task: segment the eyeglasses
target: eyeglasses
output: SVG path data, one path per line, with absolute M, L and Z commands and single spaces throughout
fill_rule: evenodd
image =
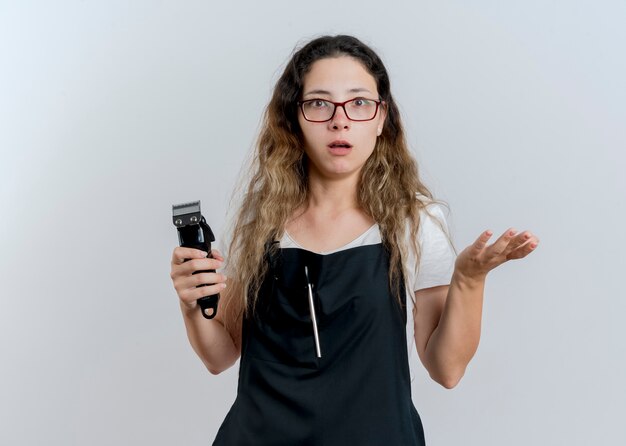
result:
M 312 99 L 298 102 L 304 117 L 307 121 L 314 122 L 324 122 L 329 121 L 334 117 L 337 107 L 342 107 L 347 117 L 352 121 L 368 121 L 375 118 L 379 105 L 385 101 L 362 98 L 356 98 L 343 102 L 335 102 L 323 99 Z

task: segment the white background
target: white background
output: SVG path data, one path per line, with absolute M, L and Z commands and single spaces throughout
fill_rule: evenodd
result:
M 535 232 L 542 242 L 529 258 L 507 264 L 490 274 L 486 289 L 481 344 L 460 385 L 448 391 L 430 379 L 420 363 L 414 362 L 413 400 L 424 422 L 428 445 L 626 445 L 626 371 L 624 279 L 625 205 L 626 3 L 619 1 L 413 1 L 219 2 L 145 1 L 0 1 L 0 284 L 0 443 L 6 445 L 209 445 L 235 397 L 238 365 L 215 377 L 206 371 L 188 343 L 169 274 L 171 253 L 178 241 L 171 220 L 171 204 L 202 199 L 203 212 L 218 236 L 225 233 L 230 196 L 258 133 L 261 115 L 276 81 L 295 46 L 321 34 L 352 33 L 376 49 L 385 61 L 423 177 L 435 194 L 451 205 L 450 223 L 457 247 L 462 249 L 488 227 L 498 235 L 511 226 Z

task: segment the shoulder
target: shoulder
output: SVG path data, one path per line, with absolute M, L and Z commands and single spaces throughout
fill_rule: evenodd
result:
M 416 200 L 420 201 L 421 207 L 419 214 L 418 240 L 420 244 L 424 243 L 427 239 L 434 237 L 438 239 L 442 237 L 450 239 L 450 235 L 448 225 L 448 220 L 449 210 L 446 204 L 440 201 L 431 199 L 419 193 L 416 193 Z M 407 219 L 407 229 L 410 224 Z M 407 230 L 407 235 L 410 232 Z
M 442 203 L 423 196 L 416 196 L 423 204 L 420 210 L 418 231 L 416 239 L 407 239 L 409 249 L 407 260 L 408 277 L 414 291 L 425 288 L 449 284 L 451 274 L 453 270 L 456 253 L 447 222 L 447 206 Z M 417 254 L 412 250 L 412 240 L 417 242 Z M 407 227 L 407 236 L 411 237 L 410 232 Z
M 429 198 L 419 193 L 416 193 L 416 199 L 420 204 L 421 208 L 421 212 L 429 215 L 436 214 L 443 217 L 448 210 L 448 206 L 443 201 Z

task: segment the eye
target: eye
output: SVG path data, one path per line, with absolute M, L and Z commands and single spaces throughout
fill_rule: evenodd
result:
M 371 105 L 372 101 L 369 100 L 364 98 L 357 98 L 352 101 L 352 104 L 357 107 L 362 107 Z
M 328 102 L 319 99 L 315 99 L 308 102 L 308 105 L 313 108 L 323 108 L 328 106 Z

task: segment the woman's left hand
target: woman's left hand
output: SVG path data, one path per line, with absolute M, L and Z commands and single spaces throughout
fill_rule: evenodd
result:
M 455 273 L 461 276 L 461 278 L 470 281 L 483 281 L 489 271 L 509 260 L 524 258 L 538 246 L 539 239 L 530 232 L 526 231 L 517 233 L 515 229 L 511 228 L 506 231 L 492 244 L 487 247 L 487 243 L 493 233 L 490 231 L 486 231 L 481 234 L 475 242 L 463 250 L 458 256 L 455 263 Z

